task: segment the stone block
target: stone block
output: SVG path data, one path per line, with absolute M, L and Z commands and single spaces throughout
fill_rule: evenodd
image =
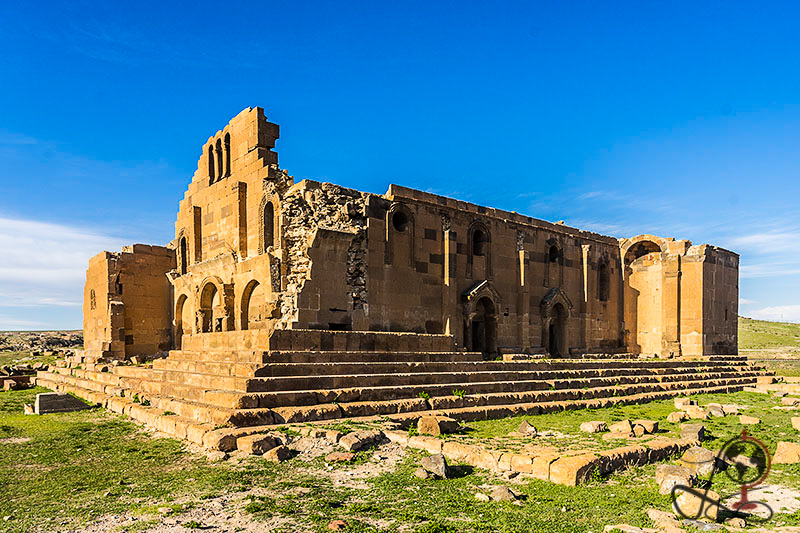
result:
M 760 423 L 761 421 L 759 418 L 745 415 L 740 415 L 739 420 L 740 423 L 744 425 L 755 425 Z
M 582 454 L 582 455 L 562 457 L 553 462 L 550 466 L 550 481 L 556 483 L 568 486 L 576 486 L 580 483 L 585 481 L 591 474 L 592 470 L 598 466 L 598 457 L 593 454 Z
M 624 420 L 611 424 L 608 428 L 611 433 L 619 433 L 630 434 L 633 430 L 633 426 L 630 420 Z
M 702 424 L 681 424 L 681 438 L 684 439 L 696 441 L 701 441 L 705 439 L 705 435 L 706 429 Z
M 418 428 L 418 433 L 421 435 L 431 435 L 435 436 L 457 432 L 459 429 L 459 423 L 455 420 L 451 418 L 443 416 L 421 416 L 417 424 Z
M 443 479 L 447 478 L 449 473 L 449 468 L 445 457 L 440 453 L 423 458 L 421 461 L 421 467 L 438 478 Z
M 685 491 L 681 491 L 674 502 L 673 507 L 677 515 L 687 518 L 696 519 L 705 518 L 712 521 L 716 521 L 719 509 L 719 496 L 716 492 L 709 490 L 692 489 Z
M 667 417 L 667 421 L 671 423 L 679 423 L 689 418 L 685 412 L 681 411 L 677 411 L 670 413 Z
M 580 431 L 588 433 L 598 433 L 603 432 L 608 430 L 607 424 L 602 421 L 588 421 L 590 422 L 585 422 L 580 425 Z
M 45 414 L 63 412 L 68 412 L 88 409 L 91 407 L 79 399 L 69 394 L 53 393 L 39 393 L 36 397 L 34 410 L 36 414 L 40 415 Z
M 800 431 L 800 417 L 793 417 L 792 416 L 791 421 L 793 428 L 799 431 Z
M 383 437 L 383 433 L 379 431 L 360 430 L 349 433 L 341 437 L 338 444 L 348 451 L 359 451 L 370 447 L 380 442 Z
M 272 435 L 266 434 L 254 434 L 240 437 L 236 441 L 236 445 L 237 449 L 246 453 L 254 455 L 262 455 L 266 452 L 274 448 L 283 444 L 281 440 Z
M 266 460 L 277 463 L 285 461 L 291 458 L 291 452 L 289 448 L 285 445 L 281 445 L 271 449 L 262 455 Z
M 666 464 L 661 464 L 656 467 L 655 480 L 659 487 L 659 494 L 670 494 L 673 488 L 677 485 L 682 485 L 688 487 L 692 487 L 697 478 L 697 474 L 685 467 L 681 466 Z
M 800 463 L 800 444 L 796 443 L 782 441 L 778 443 L 776 451 L 772 458 L 772 463 L 777 464 L 793 464 Z

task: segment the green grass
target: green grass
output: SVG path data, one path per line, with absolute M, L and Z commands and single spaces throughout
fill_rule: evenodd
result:
M 782 350 L 800 353 L 800 324 L 787 323 L 763 321 L 740 317 L 738 329 L 739 347 L 742 350 Z
M 31 352 L 27 351 L 0 351 L 0 366 L 7 365 L 13 365 L 19 363 L 24 363 L 33 364 L 39 362 L 47 364 L 52 364 L 57 358 L 54 356 L 41 356 L 31 357 Z
M 505 483 L 487 472 L 464 466 L 453 480 L 419 480 L 413 474 L 423 453 L 411 450 L 394 470 L 366 480 L 367 487 L 349 488 L 334 483 L 330 477 L 320 473 L 326 466 L 321 458 L 305 463 L 295 460 L 276 465 L 255 457 L 242 462 L 210 464 L 187 453 L 179 441 L 152 437 L 127 420 L 99 409 L 37 417 L 21 415 L 22 404 L 31 402 L 38 390 L 0 392 L 0 439 L 29 438 L 29 442 L 0 442 L 0 516 L 12 515 L 15 519 L 2 523 L 10 531 L 25 531 L 39 527 L 54 530 L 73 529 L 106 513 L 141 515 L 142 529 L 157 522 L 156 508 L 170 506 L 176 516 L 217 495 L 259 488 L 238 504 L 256 521 L 280 517 L 288 531 L 325 531 L 330 520 L 343 519 L 349 524 L 348 531 L 391 531 L 403 528 L 408 531 L 509 532 L 541 531 L 546 532 L 601 531 L 604 525 L 623 522 L 641 526 L 651 526 L 646 515 L 647 508 L 669 509 L 669 497 L 659 495 L 653 478 L 655 465 L 627 470 L 577 488 L 568 488 L 533 479 L 512 487 L 523 494 L 523 505 L 477 501 L 475 492 L 489 493 L 480 485 Z M 713 401 L 749 405 L 743 412 L 761 417 L 763 424 L 749 428 L 752 434 L 766 443 L 772 452 L 778 440 L 800 441 L 800 434 L 789 426 L 791 413 L 770 409 L 780 402 L 768 395 L 738 393 L 730 395 L 708 395 L 699 397 L 701 405 Z M 626 418 L 660 418 L 673 410 L 671 400 L 642 405 L 524 417 L 540 429 L 574 433 L 581 421 L 596 419 L 610 421 Z M 742 430 L 735 416 L 705 421 L 713 437 L 704 445 L 713 450 Z M 471 423 L 469 435 L 489 437 L 515 430 L 522 417 Z M 769 480 L 800 488 L 800 466 L 776 466 Z M 371 451 L 364 451 L 352 465 L 336 465 L 333 472 L 362 467 L 373 460 Z M 738 488 L 724 476 L 715 477 L 713 489 L 726 495 Z M 800 515 L 779 517 L 787 525 L 800 523 Z M 675 427 L 663 422 L 663 428 L 674 431 Z M 188 528 L 192 521 L 177 519 Z

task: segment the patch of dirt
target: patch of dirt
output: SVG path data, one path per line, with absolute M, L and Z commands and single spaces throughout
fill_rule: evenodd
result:
M 0 439 L 0 444 L 20 444 L 28 442 L 32 440 L 30 437 L 13 437 L 9 438 L 4 438 Z
M 790 514 L 800 509 L 800 491 L 780 485 L 773 485 L 765 484 L 749 489 L 747 497 L 748 501 L 752 501 L 763 502 L 771 508 L 774 513 L 786 514 Z M 722 503 L 730 508 L 741 500 L 740 495 L 730 497 Z M 754 512 L 758 512 L 757 507 Z

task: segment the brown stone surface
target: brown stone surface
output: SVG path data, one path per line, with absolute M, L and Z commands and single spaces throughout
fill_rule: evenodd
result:
M 459 422 L 451 418 L 442 416 L 424 416 L 419 419 L 417 425 L 419 434 L 437 436 L 443 434 L 455 433 L 459 428 Z
M 745 415 L 740 415 L 739 418 L 739 422 L 744 425 L 753 425 L 758 424 L 762 421 L 759 418 Z
M 719 496 L 716 492 L 709 490 L 693 489 L 693 490 L 680 493 L 674 502 L 673 507 L 681 512 L 684 517 L 695 519 L 700 519 L 704 518 L 712 521 L 716 520 L 719 509 Z
M 778 443 L 777 448 L 772 458 L 772 462 L 775 464 L 795 464 L 800 462 L 800 444 L 796 443 L 782 441 Z
M 560 484 L 570 486 L 574 486 L 586 480 L 590 476 L 592 471 L 599 466 L 598 457 L 593 454 L 583 454 L 575 456 L 559 458 L 550 465 L 550 481 Z

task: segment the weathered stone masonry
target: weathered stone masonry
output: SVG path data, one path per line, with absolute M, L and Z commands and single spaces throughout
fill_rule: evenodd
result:
M 261 330 L 300 329 L 407 332 L 451 335 L 454 349 L 495 353 L 548 353 L 554 356 L 598 352 L 625 352 L 680 356 L 737 352 L 738 255 L 716 247 L 646 235 L 622 240 L 394 185 L 383 196 L 307 180 L 297 183 L 280 167 L 274 147 L 279 127 L 267 121 L 261 108 L 247 108 L 206 142 L 198 167 L 178 210 L 174 240 L 165 247 L 135 245 L 118 254 L 104 252 L 90 260 L 84 300 L 84 328 L 88 352 L 117 359 L 180 348 L 189 338 L 227 331 L 228 349 L 252 348 Z

